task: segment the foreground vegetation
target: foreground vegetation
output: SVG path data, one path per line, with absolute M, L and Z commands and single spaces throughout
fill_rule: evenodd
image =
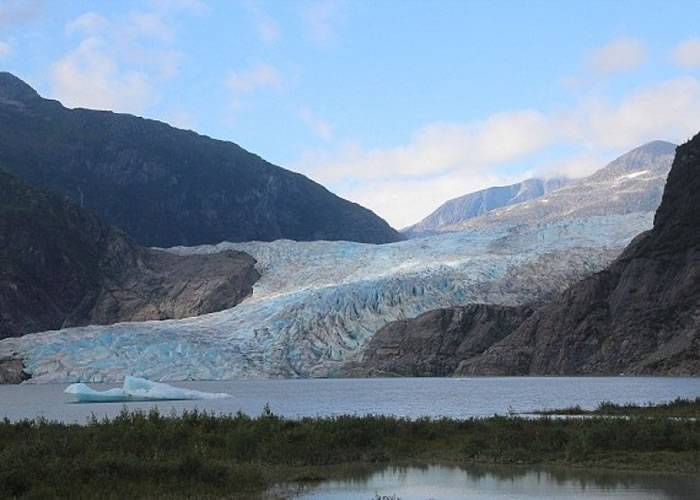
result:
M 412 420 L 382 416 L 285 419 L 266 411 L 255 419 L 242 414 L 220 416 L 194 411 L 178 416 L 165 416 L 154 410 L 148 413 L 124 411 L 113 420 L 93 420 L 86 425 L 70 425 L 46 421 L 0 422 L 0 497 L 55 498 L 251 497 L 279 482 L 311 481 L 340 476 L 350 467 L 369 467 L 382 464 L 435 463 L 543 464 L 694 473 L 700 471 L 700 421 L 695 419 L 673 419 L 654 417 L 568 419 L 504 417 L 465 420 L 439 419 Z
M 539 410 L 531 413 L 539 415 L 589 415 L 612 416 L 636 416 L 659 417 L 692 418 L 700 418 L 700 396 L 694 400 L 688 399 L 678 398 L 667 403 L 656 404 L 650 403 L 644 405 L 624 404 L 620 405 L 608 401 L 600 403 L 596 409 L 592 410 L 587 410 L 583 409 L 579 406 L 557 409 Z

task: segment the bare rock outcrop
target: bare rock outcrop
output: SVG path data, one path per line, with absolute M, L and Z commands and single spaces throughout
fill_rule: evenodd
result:
M 66 198 L 29 186 L 14 176 L 0 171 L 0 339 L 35 332 L 89 324 L 106 324 L 127 321 L 179 318 L 199 315 L 232 307 L 252 293 L 252 286 L 259 278 L 254 259 L 244 252 L 230 251 L 209 255 L 192 255 L 182 256 L 139 246 L 120 230 L 102 223 L 98 218 Z

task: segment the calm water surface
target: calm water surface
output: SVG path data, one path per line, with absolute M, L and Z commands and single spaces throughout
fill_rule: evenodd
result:
M 276 414 L 292 417 L 349 414 L 385 414 L 410 417 L 431 416 L 445 416 L 459 418 L 505 414 L 510 410 L 518 412 L 575 405 L 592 408 L 602 401 L 643 403 L 665 401 L 679 397 L 700 397 L 700 378 L 624 377 L 478 377 L 472 378 L 323 379 L 313 379 L 172 383 L 178 386 L 213 392 L 227 392 L 233 397 L 223 400 L 127 403 L 129 409 L 149 409 L 156 406 L 164 413 L 195 408 L 222 413 L 233 413 L 240 410 L 251 415 L 258 415 L 267 402 Z M 77 404 L 63 391 L 66 385 L 24 385 L 0 385 L 0 416 L 13 420 L 43 416 L 50 419 L 83 423 L 92 413 L 99 417 L 118 414 L 124 403 Z M 115 385 L 95 384 L 95 388 L 102 390 Z
M 500 467 L 461 467 L 436 465 L 424 467 L 389 467 L 370 473 L 357 474 L 342 481 L 328 481 L 286 492 L 282 495 L 300 499 L 322 499 L 333 500 L 385 498 L 395 497 L 404 500 L 445 500 L 456 499 L 479 500 L 493 499 L 512 500 L 518 499 L 639 500 L 660 500 L 664 499 L 693 500 L 700 498 L 700 479 L 692 476 L 667 476 L 663 475 L 562 470 L 540 470 Z

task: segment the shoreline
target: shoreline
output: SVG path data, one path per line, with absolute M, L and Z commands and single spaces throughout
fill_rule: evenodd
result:
M 649 416 L 631 416 L 625 418 L 598 416 L 582 419 L 540 418 L 528 419 L 517 416 L 497 416 L 474 419 L 413 419 L 379 416 L 346 416 L 292 419 L 276 416 L 267 407 L 258 418 L 243 414 L 217 415 L 191 410 L 179 416 L 166 416 L 154 410 L 145 412 L 123 410 L 116 418 L 94 419 L 85 425 L 65 424 L 39 419 L 15 422 L 0 421 L 0 496 L 68 497 L 212 497 L 261 494 L 277 485 L 341 478 L 347 468 L 447 464 L 458 466 L 492 466 L 606 471 L 618 473 L 656 473 L 686 476 L 700 472 L 700 420 Z

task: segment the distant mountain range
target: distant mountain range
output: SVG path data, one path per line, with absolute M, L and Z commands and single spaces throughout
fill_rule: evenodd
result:
M 653 141 L 626 153 L 592 175 L 577 180 L 555 179 L 547 181 L 540 179 L 532 179 L 510 186 L 491 188 L 448 201 L 424 220 L 403 231 L 407 236 L 414 237 L 439 232 L 457 231 L 471 228 L 534 223 L 539 222 L 561 220 L 570 217 L 654 211 L 660 203 L 665 181 L 671 166 L 676 145 L 662 141 Z
M 120 230 L 102 223 L 96 216 L 62 196 L 29 186 L 13 175 L 0 171 L 0 339 L 34 332 L 88 324 L 106 324 L 125 321 L 181 318 L 231 308 L 252 293 L 252 286 L 259 277 L 253 258 L 245 253 L 232 251 L 209 256 L 180 256 L 139 246 Z
M 92 210 L 106 222 L 119 227 L 141 244 L 152 246 L 192 245 L 225 241 L 273 240 L 283 238 L 298 240 L 343 240 L 374 243 L 399 241 L 402 237 L 383 220 L 367 209 L 343 199 L 302 175 L 275 166 L 233 143 L 212 139 L 189 131 L 179 130 L 161 122 L 111 112 L 64 108 L 59 102 L 42 98 L 34 89 L 10 73 L 0 73 L 0 165 L 32 185 L 65 194 L 82 207 Z
M 401 230 L 402 233 L 409 237 L 418 237 L 425 236 L 446 230 L 472 218 L 478 217 L 499 208 L 516 204 L 534 199 L 565 185 L 569 180 L 563 177 L 548 179 L 532 178 L 512 185 L 492 187 L 449 200 L 442 205 L 428 216 L 416 224 Z
M 489 304 L 463 306 L 432 311 L 413 319 L 391 323 L 377 332 L 366 346 L 361 360 L 346 367 L 346 373 L 357 376 L 378 375 L 442 376 L 451 375 L 504 375 L 645 374 L 700 375 L 700 139 L 700 134 L 678 148 L 652 229 L 638 236 L 612 264 L 605 269 L 575 284 L 540 308 L 506 307 Z M 652 166 L 643 160 L 650 153 L 648 145 L 633 152 L 632 160 L 642 160 L 643 174 L 628 174 L 629 162 L 618 161 L 590 178 L 608 185 L 630 178 L 651 177 Z M 652 152 L 666 151 L 666 143 L 651 143 Z

